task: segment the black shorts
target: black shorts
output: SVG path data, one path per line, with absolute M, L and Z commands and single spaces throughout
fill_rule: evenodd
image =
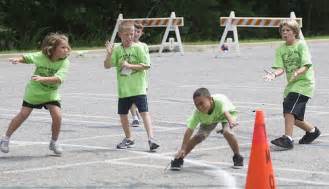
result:
M 139 96 L 135 96 L 123 98 L 119 98 L 118 103 L 118 114 L 128 114 L 130 107 L 131 109 L 132 104 L 135 104 L 137 107 L 139 112 L 148 112 L 148 108 L 147 97 L 146 95 L 137 95 Z
M 49 109 L 45 106 L 48 105 L 54 105 L 59 107 L 60 109 L 61 107 L 61 105 L 59 101 L 52 101 L 40 104 L 31 104 L 25 101 L 23 101 L 22 106 L 31 108 L 42 109 L 42 108 Z
M 295 119 L 302 121 L 304 120 L 304 116 L 306 107 L 306 103 L 307 103 L 309 99 L 310 98 L 299 93 L 291 92 L 284 98 L 283 107 L 283 113 L 290 113 L 294 115 Z

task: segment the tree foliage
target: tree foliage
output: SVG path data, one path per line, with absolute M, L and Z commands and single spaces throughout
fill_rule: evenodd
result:
M 149 0 L 52 0 L 48 1 L 38 0 L 0 0 L 0 49 L 28 49 L 37 46 L 47 33 L 56 31 L 68 34 L 73 46 L 93 46 L 102 45 L 105 40 L 109 38 L 112 32 L 119 13 L 123 14 L 125 18 L 168 17 L 173 10 L 177 16 L 183 16 L 185 25 L 181 30 L 183 41 L 218 40 L 223 29 L 219 25 L 219 18 L 222 16 L 228 16 L 230 11 L 234 10 L 237 16 L 288 17 L 291 11 L 295 11 L 296 15 L 303 18 L 303 31 L 305 35 L 328 35 L 329 31 L 329 26 L 326 24 L 329 20 L 329 1 L 325 0 L 269 0 L 265 2 L 260 0 Z M 239 36 L 243 38 L 258 38 L 277 37 L 277 31 L 269 29 L 244 29 L 239 31 Z M 149 43 L 159 43 L 165 29 L 151 29 L 146 29 L 146 34 L 143 40 Z

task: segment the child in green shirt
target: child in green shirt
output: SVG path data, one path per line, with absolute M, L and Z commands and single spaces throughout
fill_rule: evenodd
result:
M 60 131 L 62 117 L 61 113 L 60 96 L 57 90 L 64 81 L 64 80 L 68 71 L 70 62 L 67 58 L 71 50 L 68 39 L 65 35 L 57 33 L 51 33 L 45 37 L 42 43 L 42 52 L 30 53 L 17 58 L 11 58 L 10 62 L 14 64 L 22 63 L 27 64 L 34 64 L 36 68 L 33 75 L 28 83 L 26 87 L 22 106 L 20 111 L 11 121 L 5 135 L 0 142 L 0 150 L 5 153 L 9 153 L 9 140 L 11 136 L 29 116 L 34 108 L 40 109 L 43 107 L 49 110 L 52 120 L 52 135 L 49 147 L 55 154 L 59 155 L 62 153 L 62 149 L 56 141 L 57 141 Z
M 171 170 L 180 170 L 183 163 L 183 159 L 191 152 L 194 147 L 206 139 L 212 131 L 216 128 L 218 124 L 222 124 L 222 130 L 220 130 L 230 146 L 234 154 L 233 159 L 235 169 L 243 166 L 243 157 L 240 155 L 238 142 L 232 130 L 232 128 L 238 125 L 236 121 L 237 116 L 237 112 L 235 107 L 225 95 L 219 94 L 211 95 L 208 89 L 204 88 L 200 88 L 195 91 L 193 95 L 193 99 L 196 109 L 188 120 L 187 126 L 181 147 L 177 154 L 176 153 L 175 158 L 171 163 Z M 199 128 L 196 134 L 192 137 L 194 131 L 199 124 Z
M 143 25 L 139 23 L 134 23 L 135 30 L 134 33 L 134 42 L 142 46 L 146 54 L 147 54 L 147 58 L 150 59 L 149 53 L 149 49 L 147 45 L 139 40 L 140 38 L 143 34 Z M 132 127 L 139 127 L 140 125 L 140 119 L 139 121 L 140 116 L 137 108 L 135 104 L 133 104 L 130 109 L 131 114 L 133 119 L 132 124 L 131 122 Z M 146 84 L 148 87 L 148 73 L 146 76 Z M 146 88 L 148 88 L 147 86 Z
M 142 117 L 147 134 L 150 151 L 153 151 L 159 147 L 154 138 L 150 115 L 148 111 L 147 96 L 146 97 L 147 91 L 146 71 L 150 66 L 149 58 L 141 46 L 133 42 L 134 34 L 134 23 L 125 21 L 120 24 L 118 34 L 121 40 L 121 44 L 114 47 L 112 43 L 106 42 L 107 52 L 107 56 L 104 62 L 104 67 L 107 69 L 112 67 L 116 67 L 117 77 L 118 98 L 119 96 L 118 105 L 118 112 L 123 130 L 125 134 L 125 138 L 117 146 L 118 149 L 123 149 L 132 147 L 135 144 L 131 134 L 128 117 L 128 112 L 133 103 L 136 105 Z
M 321 133 L 319 129 L 304 120 L 304 116 L 307 102 L 313 96 L 315 83 L 313 66 L 308 48 L 304 41 L 298 40 L 299 32 L 299 24 L 294 20 L 285 20 L 280 25 L 280 34 L 285 43 L 280 46 L 276 51 L 275 63 L 272 67 L 275 71 L 267 72 L 264 78 L 266 81 L 270 81 L 281 75 L 285 72 L 286 74 L 286 78 L 288 82 L 284 90 L 283 111 L 285 122 L 285 134 L 277 139 L 271 141 L 272 144 L 287 149 L 292 149 L 294 145 L 292 137 L 293 131 L 293 126 L 295 125 L 306 132 L 304 136 L 299 140 L 299 144 L 308 144 L 314 141 Z

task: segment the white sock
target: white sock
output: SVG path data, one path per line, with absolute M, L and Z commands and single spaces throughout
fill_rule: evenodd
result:
M 56 140 L 51 139 L 51 143 L 56 143 Z
M 315 132 L 315 127 L 308 132 L 312 133 Z
M 10 137 L 6 136 L 5 137 L 4 135 L 3 140 L 8 141 L 9 141 Z
M 284 135 L 288 138 L 289 138 L 290 141 L 293 141 L 292 137 L 287 135 Z

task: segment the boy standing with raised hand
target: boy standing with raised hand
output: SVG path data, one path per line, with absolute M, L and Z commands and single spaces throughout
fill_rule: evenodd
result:
M 121 40 L 121 44 L 114 47 L 111 43 L 107 42 L 106 45 L 107 51 L 107 55 L 103 65 L 107 69 L 112 67 L 116 67 L 117 77 L 117 84 L 119 100 L 118 101 L 118 112 L 123 130 L 125 134 L 125 138 L 117 146 L 118 149 L 123 149 L 135 146 L 134 145 L 134 141 L 131 134 L 131 129 L 129 125 L 128 112 L 132 104 L 136 104 L 143 120 L 146 131 L 148 136 L 148 140 L 150 151 L 153 151 L 160 146 L 154 141 L 153 132 L 150 115 L 148 111 L 148 106 L 146 92 L 147 83 L 145 78 L 146 76 L 146 71 L 150 66 L 149 58 L 140 45 L 133 42 L 134 34 L 134 23 L 124 21 L 120 24 L 118 34 Z
M 299 140 L 299 144 L 308 144 L 314 141 L 321 134 L 318 128 L 305 121 L 304 122 L 304 117 L 307 101 L 313 96 L 315 83 L 313 66 L 308 48 L 304 41 L 298 40 L 300 30 L 298 23 L 294 20 L 285 20 L 280 25 L 280 34 L 285 43 L 280 46 L 276 51 L 275 63 L 272 67 L 274 71 L 266 73 L 264 80 L 270 81 L 281 75 L 285 72 L 288 83 L 287 84 L 284 91 L 283 111 L 285 122 L 285 134 L 277 139 L 271 141 L 272 144 L 287 149 L 292 149 L 294 145 L 292 137 L 293 131 L 293 126 L 295 125 L 306 132 L 304 136 Z
M 234 154 L 233 159 L 234 167 L 239 168 L 243 166 L 243 157 L 240 155 L 238 142 L 232 130 L 232 128 L 238 125 L 236 121 L 237 116 L 237 112 L 234 105 L 230 101 L 225 95 L 219 94 L 211 95 L 208 89 L 204 88 L 200 88 L 195 91 L 193 95 L 193 99 L 196 109 L 188 120 L 187 127 L 183 139 L 182 144 L 180 149 L 175 156 L 175 159 L 171 161 L 171 170 L 180 170 L 183 164 L 183 160 L 192 150 L 197 145 L 206 139 L 212 131 L 216 128 L 218 124 L 222 124 L 222 130 L 220 130 L 230 146 Z M 192 136 L 194 131 L 199 124 L 199 128 L 196 134 Z

